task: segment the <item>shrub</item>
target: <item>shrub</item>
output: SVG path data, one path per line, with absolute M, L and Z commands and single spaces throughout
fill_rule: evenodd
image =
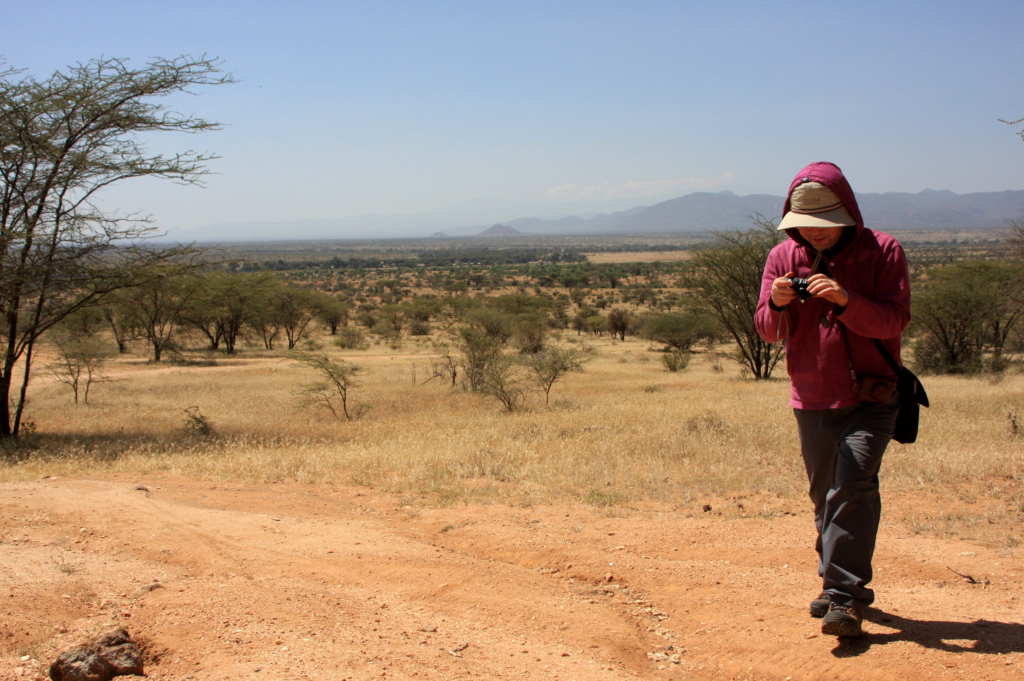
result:
M 527 392 L 523 368 L 522 364 L 509 356 L 500 355 L 487 365 L 483 371 L 481 378 L 482 384 L 482 392 L 498 400 L 508 413 L 513 413 L 521 407 Z
M 356 328 L 347 327 L 341 329 L 333 342 L 335 346 L 344 349 L 364 349 L 366 346 L 363 334 Z
M 582 372 L 584 363 L 592 358 L 586 356 L 586 350 L 579 348 L 568 348 L 555 346 L 543 352 L 523 358 L 521 361 L 545 393 L 545 403 L 549 403 L 549 396 L 552 386 L 566 374 L 572 372 Z
M 462 362 L 464 379 L 464 386 L 474 391 L 484 390 L 486 382 L 485 377 L 493 365 L 501 359 L 502 344 L 499 338 L 490 335 L 484 330 L 474 327 L 465 327 L 460 330 L 460 346 L 463 356 Z
M 184 427 L 187 434 L 199 437 L 211 437 L 214 433 L 213 423 L 204 415 L 202 415 L 198 406 L 192 406 L 182 411 L 185 413 Z
M 679 351 L 689 351 L 699 342 L 713 337 L 719 333 L 720 329 L 716 320 L 709 315 L 690 312 L 682 314 L 675 313 L 658 314 L 645 319 L 639 330 L 639 335 L 643 338 L 660 342 Z
M 944 374 L 965 374 L 981 372 L 983 366 L 982 348 L 978 345 L 968 342 L 942 343 L 936 335 L 929 333 L 917 340 L 913 345 L 915 369 L 921 373 Z
M 688 365 L 692 355 L 687 351 L 673 350 L 673 351 L 663 354 L 661 358 L 663 364 L 667 370 L 674 373 L 685 369 Z

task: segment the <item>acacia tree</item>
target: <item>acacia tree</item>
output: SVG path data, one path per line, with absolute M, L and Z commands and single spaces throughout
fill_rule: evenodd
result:
M 69 386 L 73 393 L 75 405 L 79 404 L 80 396 L 83 402 L 88 403 L 90 389 L 95 384 L 105 380 L 100 371 L 107 355 L 103 344 L 96 335 L 77 333 L 73 329 L 60 328 L 49 335 L 57 354 L 55 360 L 46 366 L 52 376 L 59 382 Z
M 348 403 L 351 389 L 359 385 L 356 378 L 361 368 L 341 360 L 334 361 L 324 352 L 315 352 L 295 351 L 291 356 L 298 361 L 296 366 L 307 367 L 316 371 L 321 380 L 303 387 L 298 393 L 307 403 L 323 405 L 329 409 L 336 419 L 340 419 L 343 413 L 346 420 L 350 421 L 361 416 L 366 407 L 362 404 L 359 409 L 350 413 Z
M 230 82 L 230 75 L 220 75 L 216 61 L 185 56 L 174 59 L 154 59 L 140 69 L 130 69 L 125 59 L 98 59 L 54 73 L 43 81 L 11 69 L 0 74 L 0 333 L 0 438 L 19 434 L 36 343 L 44 333 L 74 311 L 98 304 L 106 293 L 144 283 L 153 265 L 175 262 L 194 253 L 190 246 L 158 250 L 139 243 L 152 229 L 145 217 L 102 211 L 95 202 L 102 189 L 132 177 L 168 178 L 188 184 L 200 183 L 211 155 L 189 151 L 168 156 L 148 154 L 137 137 L 151 132 L 199 132 L 218 128 L 216 123 L 169 111 L 158 100 L 196 86 Z
M 349 320 L 350 308 L 348 304 L 343 301 L 326 294 L 321 294 L 315 298 L 315 305 L 319 318 L 330 330 L 331 335 L 337 335 L 338 328 L 347 326 Z
M 728 335 L 732 337 L 738 348 L 737 360 L 750 371 L 755 379 L 768 379 L 781 356 L 783 344 L 765 342 L 756 331 L 754 316 L 759 299 L 763 270 L 769 253 L 784 237 L 778 230 L 775 221 L 756 214 L 751 217 L 755 227 L 746 231 L 715 233 L 719 241 L 718 246 L 694 252 L 691 271 L 684 277 L 684 284 L 700 301 L 699 309 L 715 318 Z
M 109 296 L 105 299 L 100 311 L 103 319 L 112 332 L 120 354 L 126 354 L 128 350 L 128 341 L 137 340 L 141 337 L 138 330 L 135 326 L 135 321 L 131 315 L 126 312 L 123 304 L 114 297 Z
M 224 338 L 224 325 L 213 284 L 213 277 L 207 278 L 203 277 L 196 280 L 195 293 L 189 299 L 187 304 L 181 312 L 180 317 L 183 324 L 200 332 L 209 340 L 209 350 L 218 350 Z
M 1004 369 L 1003 351 L 1010 335 L 1024 317 L 1024 286 L 1022 282 L 1022 268 L 1016 264 L 979 261 L 962 263 L 952 267 L 934 268 L 928 271 L 928 279 L 914 299 L 914 324 L 928 333 L 915 344 L 915 359 L 920 370 L 938 373 L 972 373 L 983 369 L 983 356 L 986 350 L 991 352 L 990 368 L 997 371 Z
M 965 278 L 943 277 L 916 295 L 913 306 L 914 324 L 928 333 L 915 344 L 915 361 L 918 369 L 925 372 L 946 373 L 972 373 L 981 370 L 984 345 L 984 305 L 989 302 L 986 292 L 974 287 Z
M 539 353 L 521 359 L 521 363 L 526 367 L 545 394 L 545 404 L 549 403 L 550 390 L 556 382 L 571 372 L 582 372 L 584 364 L 591 359 L 582 349 L 553 346 Z
M 633 333 L 637 326 L 639 319 L 636 315 L 629 311 L 621 308 L 614 308 L 609 313 L 607 317 L 607 327 L 613 336 L 618 335 L 621 341 L 625 341 L 627 333 Z
M 315 298 L 312 293 L 299 287 L 286 285 L 279 288 L 271 298 L 272 309 L 281 328 L 285 331 L 288 347 L 291 351 L 307 335 L 311 322 L 317 317 L 318 311 L 315 302 Z
M 183 324 L 185 312 L 189 308 L 199 289 L 195 280 L 180 276 L 173 270 L 166 272 L 147 272 L 146 282 L 120 292 L 116 295 L 122 302 L 123 309 L 132 317 L 135 326 L 152 347 L 154 362 L 160 362 L 164 351 L 174 348 L 174 336 Z
M 251 275 L 223 275 L 214 280 L 210 287 L 210 301 L 218 317 L 226 354 L 234 354 L 236 345 L 245 325 L 255 316 L 258 303 L 264 298 L 266 291 L 276 285 L 277 279 L 270 272 Z

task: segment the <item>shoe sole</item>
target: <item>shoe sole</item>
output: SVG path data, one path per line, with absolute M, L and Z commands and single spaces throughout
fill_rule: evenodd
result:
M 826 619 L 822 625 L 822 633 L 827 635 L 851 637 L 860 637 L 863 633 L 862 629 L 854 623 L 836 619 L 830 620 Z

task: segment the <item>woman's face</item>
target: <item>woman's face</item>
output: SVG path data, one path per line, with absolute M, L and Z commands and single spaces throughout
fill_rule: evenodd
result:
M 802 227 L 798 228 L 799 234 L 818 251 L 824 251 L 833 246 L 838 242 L 842 235 L 844 228 L 840 226 L 823 228 L 817 227 Z

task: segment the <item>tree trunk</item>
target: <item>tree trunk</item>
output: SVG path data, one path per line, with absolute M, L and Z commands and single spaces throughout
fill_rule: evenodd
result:
M 11 379 L 9 371 L 5 370 L 0 378 L 0 438 L 10 437 L 14 435 L 11 430 L 10 405 L 10 397 Z

